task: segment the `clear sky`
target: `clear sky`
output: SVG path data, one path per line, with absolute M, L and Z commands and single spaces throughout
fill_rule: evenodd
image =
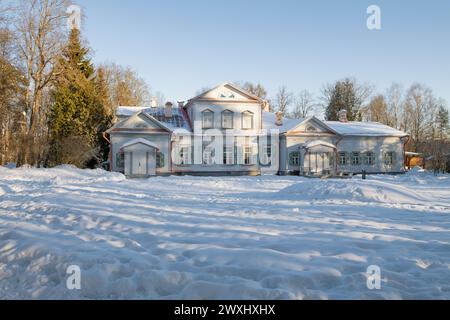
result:
M 200 88 L 216 85 L 228 81 L 244 81 L 261 82 L 268 90 L 270 96 L 274 96 L 279 86 L 285 85 L 293 91 L 308 89 L 317 94 L 325 83 L 349 76 L 374 85 L 382 93 L 394 80 L 407 86 L 417 81 L 425 83 L 432 88 L 437 96 L 443 97 L 450 103 L 450 0 L 419 1 L 415 0 L 317 0 L 313 1 L 287 0 L 176 0 L 77 0 L 86 18 L 83 28 L 84 34 L 94 52 L 94 61 L 99 62 L 109 61 L 133 67 L 145 79 L 154 91 L 162 91 L 168 99 L 183 99 L 192 97 Z M 381 7 L 382 29 L 378 31 L 369 31 L 366 26 L 367 8 L 371 3 Z

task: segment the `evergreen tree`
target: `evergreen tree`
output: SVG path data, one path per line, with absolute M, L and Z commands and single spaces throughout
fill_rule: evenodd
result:
M 80 32 L 74 28 L 70 35 L 68 43 L 63 51 L 56 67 L 58 76 L 52 93 L 53 103 L 50 109 L 49 120 L 49 127 L 51 139 L 50 163 L 55 165 L 65 163 L 73 164 L 78 166 L 93 165 L 104 160 L 104 155 L 106 151 L 101 149 L 102 133 L 110 122 L 110 118 L 104 105 L 104 99 L 99 94 L 98 83 L 95 76 L 95 70 L 88 55 L 90 50 L 83 46 L 80 39 Z
M 323 100 L 325 100 L 326 104 L 325 116 L 328 121 L 337 121 L 339 118 L 339 111 L 343 110 L 347 110 L 347 119 L 350 121 L 361 121 L 361 109 L 364 102 L 369 95 L 370 89 L 367 87 L 358 85 L 355 80 L 349 79 L 343 79 L 345 80 L 338 81 L 333 85 L 326 88 L 325 87 Z

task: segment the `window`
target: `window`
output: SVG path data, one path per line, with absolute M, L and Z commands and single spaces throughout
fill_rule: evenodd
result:
M 234 163 L 234 147 L 232 146 L 224 146 L 223 157 L 223 164 L 228 165 L 233 165 Z
M 165 165 L 165 157 L 163 153 L 159 152 L 157 152 L 156 155 L 156 167 L 159 168 L 163 168 Z
M 243 113 L 242 114 L 242 129 L 253 129 L 253 113 L 247 111 Z
M 366 152 L 365 155 L 365 163 L 363 164 L 371 166 L 375 165 L 375 153 L 373 152 Z
M 190 154 L 190 147 L 181 147 L 180 150 L 180 163 L 181 165 L 185 165 L 189 164 Z
M 232 111 L 226 110 L 223 112 L 222 113 L 222 128 L 225 129 L 233 129 L 233 122 L 234 116 Z
M 305 130 L 308 132 L 316 132 L 317 130 L 314 126 L 310 126 Z
M 270 145 L 263 147 L 263 151 L 261 155 L 260 164 L 264 166 L 270 166 L 272 163 L 272 146 Z
M 345 152 L 339 152 L 339 165 L 343 166 L 347 165 L 347 153 Z
M 353 166 L 357 166 L 361 164 L 361 157 L 359 152 L 352 152 L 352 159 L 351 157 L 352 164 Z
M 213 148 L 208 146 L 204 146 L 203 149 L 203 164 L 206 165 L 212 165 L 213 163 Z
M 122 151 L 116 154 L 116 167 L 119 169 L 124 169 L 124 152 Z
M 289 164 L 292 166 L 299 166 L 300 164 L 300 153 L 298 152 L 291 152 L 289 155 Z
M 214 113 L 210 110 L 206 110 L 202 112 L 202 128 L 205 129 L 210 129 L 214 127 Z
M 393 152 L 386 152 L 384 155 L 384 159 L 385 165 L 390 166 L 394 164 L 395 158 L 395 153 Z
M 243 147 L 244 165 L 251 165 L 252 151 L 252 147 L 248 145 L 246 145 Z

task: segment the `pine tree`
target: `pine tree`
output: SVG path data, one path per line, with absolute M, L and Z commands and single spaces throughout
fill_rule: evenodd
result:
M 339 111 L 343 110 L 347 110 L 347 119 L 350 121 L 361 121 L 361 109 L 364 102 L 368 97 L 370 89 L 367 87 L 358 85 L 355 80 L 349 79 L 345 79 L 341 81 L 337 81 L 333 86 L 326 88 L 324 93 L 325 97 L 323 98 L 326 102 L 326 108 L 325 113 L 327 121 L 337 121 L 339 118 Z
M 95 75 L 95 70 L 89 57 L 89 49 L 82 45 L 79 31 L 75 29 L 71 32 L 67 45 L 63 51 L 56 67 L 58 76 L 55 87 L 52 92 L 53 103 L 50 109 L 49 120 L 49 126 L 51 139 L 50 164 L 56 165 L 66 163 L 81 166 L 93 166 L 104 160 L 105 150 L 101 150 L 102 134 L 110 120 L 103 102 L 103 97 L 99 96 L 98 84 Z

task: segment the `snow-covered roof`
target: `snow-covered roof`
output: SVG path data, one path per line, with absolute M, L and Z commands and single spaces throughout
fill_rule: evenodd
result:
M 281 126 L 276 125 L 276 115 L 275 113 L 267 112 L 263 112 L 263 129 L 271 130 L 272 129 L 278 129 L 280 133 L 285 133 L 293 129 L 306 120 L 304 119 L 292 119 L 284 118 L 283 121 L 283 125 Z
M 117 108 L 116 115 L 119 117 L 129 117 L 137 113 L 138 112 L 143 110 L 147 108 L 147 107 L 126 106 L 125 106 L 120 106 Z
M 122 106 L 118 108 L 116 114 L 119 117 L 130 117 L 139 112 L 142 112 L 152 117 L 162 124 L 167 128 L 172 131 L 180 128 L 190 130 L 189 125 L 181 109 L 177 108 L 176 107 L 172 108 L 172 117 L 168 118 L 165 117 L 165 107 L 134 107 Z
M 141 138 L 137 138 L 129 141 L 122 145 L 120 148 L 121 149 L 128 147 L 132 145 L 139 144 L 143 144 L 156 149 L 159 149 L 159 147 L 151 142 L 145 139 Z
M 372 122 L 348 122 L 328 121 L 323 122 L 341 135 L 358 136 L 387 136 L 404 137 L 408 135 L 407 133 L 400 131 L 386 125 L 380 123 Z
M 151 116 L 164 125 L 172 130 L 179 129 L 183 129 L 190 130 L 189 125 L 182 110 L 176 107 L 172 108 L 172 117 L 168 118 L 165 117 L 165 107 L 157 107 L 155 108 L 147 108 L 142 111 Z
M 307 142 L 304 146 L 305 149 L 310 149 L 319 146 L 323 146 L 328 147 L 334 149 L 338 148 L 334 145 L 328 142 L 319 140 L 313 140 L 315 141 Z

